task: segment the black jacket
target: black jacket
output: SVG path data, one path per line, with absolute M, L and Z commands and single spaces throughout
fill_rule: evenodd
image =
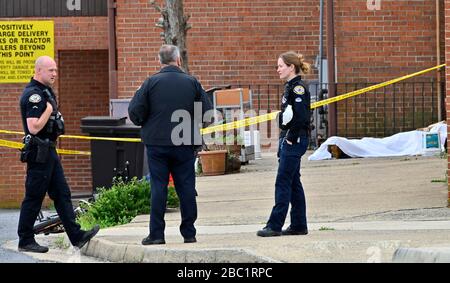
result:
M 144 144 L 149 145 L 165 146 L 182 145 L 201 145 L 202 141 L 199 130 L 201 127 L 203 114 L 212 108 L 211 104 L 203 88 L 196 78 L 185 73 L 180 68 L 170 65 L 163 68 L 157 73 L 148 78 L 136 92 L 129 105 L 128 110 L 130 120 L 136 125 L 142 126 L 141 135 Z
M 281 112 L 279 116 L 279 127 L 282 129 L 281 136 L 286 136 L 286 139 L 294 143 L 296 143 L 299 137 L 309 135 L 310 123 L 310 93 L 306 84 L 302 81 L 300 76 L 296 76 L 288 82 L 286 82 L 281 105 Z M 292 119 L 287 119 L 289 123 L 283 124 L 283 116 L 287 114 L 288 105 L 291 105 L 292 109 Z

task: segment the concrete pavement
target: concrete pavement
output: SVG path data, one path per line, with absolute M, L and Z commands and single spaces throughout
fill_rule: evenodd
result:
M 180 222 L 179 210 L 168 210 L 166 217 L 166 245 L 143 246 L 139 243 L 148 233 L 149 215 L 138 216 L 129 224 L 102 230 L 82 251 L 83 256 L 94 257 L 98 261 L 125 262 L 378 262 L 449 261 L 450 233 L 450 210 L 447 206 L 447 183 L 438 181 L 445 178 L 447 160 L 439 157 L 412 157 L 361 159 L 345 159 L 321 161 L 307 161 L 307 155 L 302 160 L 302 181 L 305 189 L 310 233 L 306 236 L 288 236 L 261 238 L 256 236 L 256 231 L 264 226 L 273 204 L 274 187 L 277 165 L 275 153 L 264 153 L 262 159 L 254 161 L 242 168 L 241 173 L 228 175 L 197 178 L 198 204 L 197 237 L 198 243 L 184 244 L 178 229 Z M 60 235 L 38 237 L 38 241 L 51 241 Z M 9 247 L 15 249 L 14 243 L 7 243 Z

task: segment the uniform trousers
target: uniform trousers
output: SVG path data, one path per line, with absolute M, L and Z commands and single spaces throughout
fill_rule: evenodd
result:
M 194 166 L 195 158 L 195 152 L 193 146 L 156 146 L 146 145 L 147 150 L 148 164 L 150 173 L 151 193 L 150 232 L 151 240 L 164 239 L 165 222 L 164 218 L 167 202 L 169 174 L 171 173 L 173 178 L 174 184 L 180 203 L 181 220 L 180 231 L 184 238 L 193 238 L 196 234 L 196 230 L 194 224 L 197 218 L 197 209 L 195 183 L 195 170 Z
M 72 206 L 70 189 L 66 181 L 60 160 L 55 148 L 50 147 L 48 159 L 46 163 L 27 162 L 27 173 L 25 187 L 25 196 L 21 206 L 18 228 L 19 242 L 19 246 L 24 246 L 34 242 L 34 236 L 33 227 L 42 205 L 46 192 L 54 202 L 55 208 L 62 222 L 69 239 L 73 245 L 77 244 L 83 233 L 80 229 L 80 225 L 74 221 L 76 217 Z
M 300 180 L 300 171 L 301 157 L 305 154 L 309 141 L 308 136 L 301 136 L 299 142 L 289 145 L 286 141 L 286 137 L 280 138 L 279 147 L 279 165 L 275 185 L 275 204 L 273 208 L 269 219 L 266 226 L 275 231 L 281 231 L 285 221 L 288 212 L 289 204 L 291 204 L 290 219 L 291 217 L 291 228 L 296 231 L 302 231 L 307 229 L 306 210 L 306 204 L 304 192 L 302 184 Z

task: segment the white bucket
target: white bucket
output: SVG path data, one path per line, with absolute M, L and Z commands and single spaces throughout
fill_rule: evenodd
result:
M 253 131 L 245 131 L 245 137 L 244 142 L 245 146 L 255 145 L 254 146 L 255 159 L 260 159 L 261 157 L 260 135 L 260 132 L 257 130 L 253 130 Z M 251 133 L 252 132 L 253 132 L 253 138 L 252 140 Z

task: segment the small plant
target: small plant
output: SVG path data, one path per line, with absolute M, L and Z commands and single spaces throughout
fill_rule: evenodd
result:
M 168 192 L 167 207 L 172 208 L 180 207 L 179 206 L 179 199 L 177 195 L 176 191 L 174 187 L 170 186 L 169 188 L 168 186 Z
M 87 208 L 87 211 L 79 216 L 77 220 L 84 230 L 92 228 L 95 224 L 99 224 L 102 228 L 129 223 L 133 218 L 140 214 L 149 214 L 150 210 L 150 202 L 151 192 L 149 182 L 144 179 L 139 180 L 135 177 L 130 182 L 125 182 L 120 179 L 115 179 L 113 185 L 110 189 L 102 188 L 98 189 L 99 195 L 95 202 Z M 179 207 L 179 200 L 173 187 L 168 187 L 168 207 Z
M 431 182 L 434 183 L 440 182 L 445 183 L 449 182 L 448 181 L 448 174 L 446 171 L 444 178 L 442 179 L 432 179 Z
M 322 226 L 322 227 L 319 228 L 319 231 L 331 231 L 336 230 L 334 228 Z
M 201 159 L 199 158 L 197 158 L 196 166 L 195 171 L 196 169 L 196 176 L 201 176 L 203 172 L 202 168 Z
M 69 248 L 70 246 L 69 244 L 65 242 L 65 238 L 62 234 L 62 236 L 58 236 L 54 242 L 54 243 L 56 247 L 56 248 L 64 250 Z

